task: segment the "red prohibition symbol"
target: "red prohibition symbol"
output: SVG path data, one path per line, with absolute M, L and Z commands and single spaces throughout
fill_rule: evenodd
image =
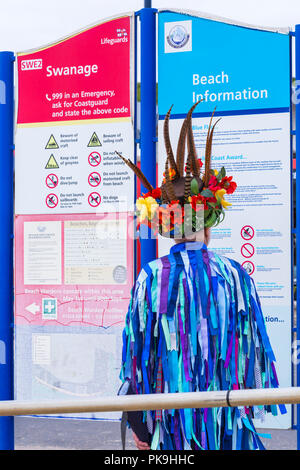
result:
M 246 271 L 249 275 L 252 275 L 255 269 L 254 265 L 251 261 L 247 260 L 249 261 L 244 261 L 242 264 L 242 265 Z
M 98 152 L 94 151 L 95 152 L 90 153 L 88 157 L 88 161 L 91 166 L 95 167 L 99 165 L 101 161 L 101 156 Z
M 245 243 L 241 248 L 241 253 L 243 257 L 248 258 L 252 257 L 255 251 L 254 247 L 253 245 L 249 243 Z
M 55 188 L 58 184 L 59 179 L 58 179 L 57 175 L 53 174 L 49 174 L 48 176 L 47 174 L 46 181 L 45 180 L 47 187 L 51 189 Z
M 46 204 L 48 208 L 52 209 L 56 207 L 58 203 L 58 197 L 54 194 L 48 194 L 46 198 Z
M 248 225 L 245 225 L 241 230 L 241 235 L 244 240 L 251 240 L 253 238 L 254 234 L 254 230 L 252 226 Z
M 89 174 L 88 178 L 88 182 L 91 186 L 95 187 L 99 185 L 101 181 L 101 177 L 99 173 L 95 172 L 93 172 Z
M 101 198 L 100 194 L 96 192 L 93 192 L 89 195 L 88 200 L 88 201 L 91 207 L 95 207 L 99 206 L 100 202 L 101 202 Z

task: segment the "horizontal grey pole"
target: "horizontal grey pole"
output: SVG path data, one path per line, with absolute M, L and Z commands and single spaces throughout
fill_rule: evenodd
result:
M 20 401 L 16 400 L 8 401 L 0 401 L 0 416 L 30 415 L 49 414 L 60 414 L 94 412 L 103 412 L 126 411 L 192 408 L 206 408 L 234 406 L 268 405 L 273 404 L 295 404 L 300 403 L 300 387 L 290 387 L 288 388 L 254 389 L 225 391 L 220 391 L 177 393 L 134 395 L 108 397 L 86 400 L 58 401 L 54 400 L 42 401 Z

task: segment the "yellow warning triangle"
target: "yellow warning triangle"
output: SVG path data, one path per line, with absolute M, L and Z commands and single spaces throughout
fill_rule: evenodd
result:
M 96 133 L 94 131 L 92 135 L 92 136 L 88 144 L 88 147 L 95 147 L 102 146 L 102 145 Z
M 52 133 L 45 148 L 48 149 L 55 149 L 59 148 L 59 147 L 53 135 Z
M 52 153 L 45 167 L 45 169 L 52 169 L 59 168 L 59 166 L 54 156 L 53 155 Z

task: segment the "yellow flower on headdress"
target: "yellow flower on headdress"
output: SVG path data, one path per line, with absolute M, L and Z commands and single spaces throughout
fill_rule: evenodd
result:
M 158 203 L 156 201 L 153 197 L 150 196 L 145 198 L 141 197 L 137 199 L 136 204 L 137 209 L 139 213 L 139 217 L 140 221 L 144 221 L 146 219 L 151 220 L 154 214 L 158 207 Z
M 224 208 L 225 209 L 229 206 L 233 205 L 224 199 L 224 194 L 226 194 L 226 190 L 225 189 L 221 189 L 216 191 L 215 195 L 217 199 L 222 205 Z

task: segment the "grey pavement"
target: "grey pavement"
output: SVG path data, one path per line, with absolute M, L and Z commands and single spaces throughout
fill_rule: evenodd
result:
M 47 418 L 27 417 L 15 417 L 15 450 L 122 450 L 120 431 L 120 422 L 97 421 L 81 419 Z M 297 434 L 296 430 L 267 430 L 258 429 L 258 432 L 264 432 L 272 435 L 272 439 L 262 439 L 267 450 L 297 450 Z M 130 429 L 128 429 L 126 439 L 126 450 L 134 450 L 135 448 Z

